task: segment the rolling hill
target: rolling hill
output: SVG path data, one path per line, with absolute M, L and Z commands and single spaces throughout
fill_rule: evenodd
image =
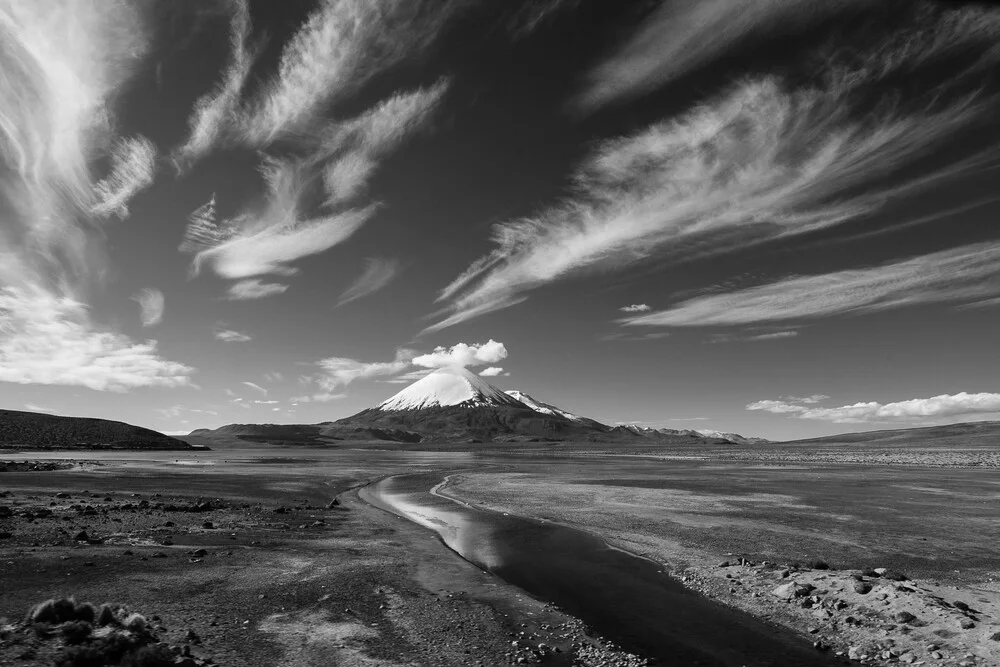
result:
M 92 418 L 69 417 L 40 413 L 6 410 L 0 410 L 0 447 L 32 449 L 43 448 L 66 449 L 136 449 L 181 450 L 192 448 L 188 443 L 152 430 L 116 421 Z

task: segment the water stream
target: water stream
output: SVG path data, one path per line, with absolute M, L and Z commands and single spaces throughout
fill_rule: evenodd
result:
M 590 533 L 555 524 L 478 509 L 430 492 L 441 480 L 441 475 L 424 473 L 389 477 L 363 488 L 359 494 L 366 502 L 406 518 L 436 532 L 448 547 L 479 567 L 520 588 L 536 598 L 553 603 L 583 621 L 601 635 L 634 652 L 652 658 L 662 665 L 695 665 L 736 667 L 837 665 L 807 644 L 750 616 L 699 595 L 664 573 L 656 563 L 612 547 Z

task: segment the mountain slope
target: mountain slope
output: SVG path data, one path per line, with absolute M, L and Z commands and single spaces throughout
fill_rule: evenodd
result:
M 536 412 L 543 414 L 560 416 L 572 421 L 583 424 L 587 424 L 595 427 L 608 429 L 608 427 L 595 420 L 588 418 L 579 416 L 561 409 L 555 406 L 537 400 L 522 391 L 516 390 L 510 390 L 505 393 L 522 403 Z
M 894 429 L 841 434 L 779 443 L 785 445 L 847 445 L 913 447 L 939 447 L 953 449 L 1000 446 L 1000 421 L 983 421 L 959 423 L 940 426 Z
M 191 449 L 190 445 L 182 441 L 152 430 L 120 422 L 93 418 L 68 417 L 39 413 L 5 410 L 0 410 L 0 446 L 33 448 L 40 447 L 68 448 L 107 447 L 118 449 L 145 449 L 174 450 Z
M 443 368 L 419 380 L 377 406 L 336 422 L 339 426 L 349 426 L 398 430 L 420 433 L 426 438 L 450 441 L 466 439 L 488 440 L 526 438 L 590 438 L 609 430 L 597 422 L 580 418 L 572 419 L 557 413 L 537 411 L 515 397 L 501 391 L 481 378 L 462 368 Z
M 467 407 L 486 406 L 498 406 L 525 407 L 520 401 L 507 395 L 481 378 L 463 368 L 442 368 L 415 382 L 377 406 L 376 409 L 387 411 L 417 410 L 436 407 L 461 406 Z

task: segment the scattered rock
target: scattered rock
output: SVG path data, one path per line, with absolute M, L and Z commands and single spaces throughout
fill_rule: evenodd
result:
M 794 598 L 799 598 L 808 596 L 815 588 L 810 584 L 799 584 L 795 582 L 790 582 L 777 587 L 772 590 L 772 595 L 781 599 L 790 600 Z
M 83 542 L 89 541 L 90 537 L 86 531 L 80 531 L 73 537 L 74 541 Z
M 901 623 L 910 623 L 918 618 L 913 614 L 906 611 L 901 611 L 894 614 L 893 618 L 897 621 Z
M 872 591 L 872 586 L 870 583 L 862 581 L 855 581 L 853 587 L 854 591 L 859 594 L 863 595 L 867 594 Z
M 975 628 L 976 626 L 975 622 L 971 619 L 967 618 L 964 618 L 959 621 L 959 625 L 961 629 L 965 629 L 966 630 Z

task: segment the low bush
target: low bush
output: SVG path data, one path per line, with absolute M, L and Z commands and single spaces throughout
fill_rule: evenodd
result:
M 66 643 L 72 645 L 76 645 L 81 644 L 88 640 L 92 633 L 92 628 L 91 624 L 85 621 L 75 621 L 64 624 L 60 629 Z

